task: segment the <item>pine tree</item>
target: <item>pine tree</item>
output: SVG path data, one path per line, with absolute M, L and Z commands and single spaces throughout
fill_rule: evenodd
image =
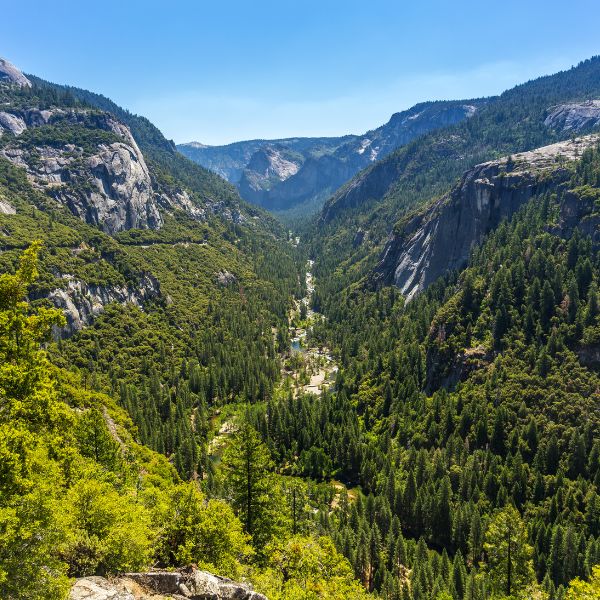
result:
M 226 482 L 230 489 L 232 503 L 238 514 L 248 534 L 252 536 L 253 544 L 260 549 L 270 537 L 275 528 L 274 503 L 276 499 L 272 478 L 270 473 L 274 467 L 268 449 L 261 440 L 257 432 L 245 419 L 233 437 L 223 456 L 222 463 L 226 473 Z
M 497 593 L 503 593 L 508 596 L 515 595 L 527 588 L 534 580 L 534 575 L 532 561 L 533 551 L 527 540 L 527 530 L 518 511 L 513 506 L 507 506 L 501 510 L 497 511 L 489 525 L 486 534 L 484 547 L 487 557 L 487 567 L 493 586 Z

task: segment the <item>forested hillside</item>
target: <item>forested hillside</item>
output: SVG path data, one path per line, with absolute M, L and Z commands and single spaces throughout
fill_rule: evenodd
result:
M 294 296 L 302 293 L 296 252 L 272 217 L 245 204 L 227 183 L 177 154 L 152 125 L 98 96 L 32 79 L 32 84 L 9 81 L 1 84 L 0 141 L 0 357 L 0 456 L 0 596 L 7 599 L 66 598 L 74 577 L 106 576 L 158 566 L 169 569 L 195 564 L 222 575 L 249 580 L 272 598 L 286 598 L 304 588 L 321 597 L 360 597 L 363 593 L 350 568 L 328 539 L 319 537 L 315 528 L 293 527 L 286 483 L 268 470 L 259 472 L 259 486 L 269 486 L 271 512 L 277 505 L 277 514 L 262 535 L 243 514 L 235 495 L 246 488 L 241 457 L 247 445 L 224 457 L 217 474 L 207 446 L 221 411 L 227 406 L 242 407 L 270 398 L 280 377 L 279 352 L 287 346 L 287 317 Z M 278 564 L 289 556 L 287 575 L 283 578 Z
M 319 307 L 328 317 L 328 323 L 313 332 L 335 344 L 342 362 L 336 393 L 315 401 L 307 397 L 273 405 L 255 421 L 282 464 L 294 463 L 294 456 L 318 450 L 331 460 L 310 475 L 337 478 L 363 493 L 341 496 L 335 511 L 321 514 L 321 527 L 330 532 L 365 586 L 387 598 L 433 598 L 546 597 L 563 599 L 566 585 L 575 577 L 588 577 L 598 558 L 598 395 L 597 331 L 599 324 L 597 239 L 562 227 L 575 196 L 588 220 L 596 219 L 600 178 L 599 148 L 585 152 L 570 168 L 571 175 L 567 185 L 532 199 L 508 222 L 503 224 L 475 251 L 465 272 L 438 282 L 407 305 L 393 286 L 373 292 L 349 289 L 337 296 L 319 295 Z
M 332 279 L 332 274 L 339 278 L 339 288 L 358 280 L 375 266 L 393 224 L 400 221 L 419 207 L 442 195 L 468 169 L 479 163 L 568 139 L 574 134 L 589 132 L 600 125 L 598 119 L 576 118 L 587 111 L 586 102 L 600 97 L 600 58 L 594 57 L 569 70 L 524 83 L 490 100 L 467 121 L 422 136 L 360 173 L 328 200 L 309 237 L 314 245 L 313 252 L 317 258 L 316 274 Z M 565 119 L 561 107 L 570 106 L 571 119 Z
M 153 598 L 148 582 L 170 575 L 182 597 L 231 598 L 232 590 L 192 591 L 186 587 L 200 568 L 242 582 L 234 589 L 245 599 L 263 600 L 249 586 L 273 600 L 359 599 L 412 600 L 574 600 L 597 597 L 600 584 L 600 178 L 600 62 L 596 57 L 569 71 L 524 84 L 482 104 L 469 120 L 422 136 L 365 171 L 331 199 L 311 229 L 291 234 L 266 212 L 246 204 L 228 182 L 183 158 L 152 124 L 96 94 L 27 77 L 0 61 L 0 597 L 9 600 L 82 598 L 87 585 L 105 585 L 115 600 Z
M 570 157 L 559 155 L 538 180 L 522 176 L 520 159 L 505 158 L 497 180 L 478 174 L 472 179 L 483 188 L 472 197 L 460 194 L 436 199 L 468 163 L 573 135 L 555 115 L 554 104 L 598 97 L 598 59 L 593 59 L 568 72 L 533 82 L 501 95 L 465 124 L 421 139 L 368 170 L 327 203 L 312 240 L 317 282 L 314 307 L 327 317 L 313 333 L 316 338 L 334 346 L 342 363 L 335 393 L 318 401 L 289 399 L 287 406 L 273 405 L 256 423 L 286 465 L 299 453 L 320 450 L 328 459 L 319 476 L 336 478 L 363 493 L 343 494 L 334 513 L 322 516 L 322 526 L 330 531 L 366 588 L 389 598 L 416 598 L 565 597 L 572 578 L 589 576 L 598 560 L 597 529 L 593 523 L 597 509 L 598 400 L 597 323 L 598 267 L 597 208 L 600 150 L 596 147 Z M 435 200 L 417 223 L 433 223 L 422 233 L 430 244 L 448 219 L 457 218 L 449 244 L 457 244 L 489 201 L 498 216 L 483 225 L 483 243 L 473 248 L 465 271 L 449 272 L 407 303 L 395 286 L 377 284 L 372 274 L 392 222 L 428 199 Z M 393 268 L 413 268 L 420 234 L 408 217 L 397 223 L 392 240 L 406 253 L 394 256 Z M 507 211 L 501 202 L 512 202 L 517 212 Z M 506 186 L 506 193 L 493 191 L 494 185 Z M 579 131 L 598 125 L 584 121 Z M 424 257 L 423 270 L 431 266 Z

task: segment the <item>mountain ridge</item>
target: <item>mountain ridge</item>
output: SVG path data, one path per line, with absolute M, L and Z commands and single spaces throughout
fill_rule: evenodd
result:
M 200 147 L 189 144 L 179 144 L 177 148 L 192 159 L 219 172 L 237 185 L 243 198 L 280 213 L 293 212 L 314 212 L 330 194 L 362 168 L 430 130 L 444 127 L 472 116 L 486 100 L 477 100 L 424 102 L 392 115 L 386 124 L 362 134 L 330 138 L 290 138 L 278 140 L 255 140 L 235 143 L 219 147 Z M 295 162 L 297 171 L 275 179 L 263 176 L 252 168 L 252 158 L 257 153 L 281 145 L 299 154 Z M 254 181 L 250 187 L 247 183 L 248 179 Z

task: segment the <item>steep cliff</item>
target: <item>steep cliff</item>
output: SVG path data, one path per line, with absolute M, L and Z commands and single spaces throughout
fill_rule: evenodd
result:
M 244 199 L 260 205 L 264 205 L 271 189 L 297 173 L 304 161 L 304 157 L 300 153 L 295 153 L 280 145 L 269 145 L 261 148 L 254 153 L 243 171 L 238 185 L 241 194 Z
M 163 209 L 172 210 L 181 209 L 198 218 L 202 217 L 201 211 L 185 198 L 183 189 L 166 195 L 156 184 L 141 152 L 128 127 L 109 114 L 89 109 L 50 108 L 42 110 L 36 107 L 18 108 L 8 108 L 0 113 L 0 155 L 26 171 L 31 182 L 39 189 L 70 209 L 73 214 L 111 234 L 128 229 L 159 229 L 164 223 Z
M 102 313 L 107 305 L 113 302 L 121 304 L 133 304 L 141 309 L 146 301 L 156 298 L 160 295 L 160 285 L 157 279 L 149 274 L 144 274 L 138 282 L 125 285 L 105 285 L 89 284 L 68 274 L 64 274 L 60 277 L 64 282 L 63 286 L 54 289 L 46 296 L 54 306 L 62 311 L 66 319 L 66 326 L 54 330 L 55 337 L 67 338 L 92 323 L 95 317 Z
M 600 126 L 600 100 L 587 100 L 587 101 L 568 103 L 559 105 L 552 108 L 544 121 L 545 126 L 564 131 L 578 132 Z
M 598 144 L 600 136 L 592 135 L 550 145 L 528 152 L 481 164 L 466 172 L 459 183 L 448 193 L 432 204 L 428 209 L 406 219 L 398 225 L 387 244 L 376 270 L 376 278 L 379 282 L 398 286 L 403 294 L 409 299 L 446 273 L 464 266 L 474 245 L 480 243 L 485 235 L 496 227 L 502 220 L 510 217 L 531 197 L 557 186 L 569 178 L 570 172 L 564 167 L 567 161 L 576 159 L 584 150 Z M 582 220 L 576 208 L 572 205 L 572 218 L 565 217 L 565 227 L 573 227 Z

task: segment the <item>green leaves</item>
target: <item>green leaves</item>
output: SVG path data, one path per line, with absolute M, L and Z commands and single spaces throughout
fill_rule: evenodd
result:
M 486 567 L 494 586 L 494 590 L 499 594 L 504 594 L 509 597 L 513 595 L 517 597 L 535 581 L 532 561 L 533 550 L 528 541 L 528 533 L 524 523 L 518 511 L 513 506 L 508 506 L 496 512 L 491 521 L 486 532 L 484 547 L 487 557 Z

